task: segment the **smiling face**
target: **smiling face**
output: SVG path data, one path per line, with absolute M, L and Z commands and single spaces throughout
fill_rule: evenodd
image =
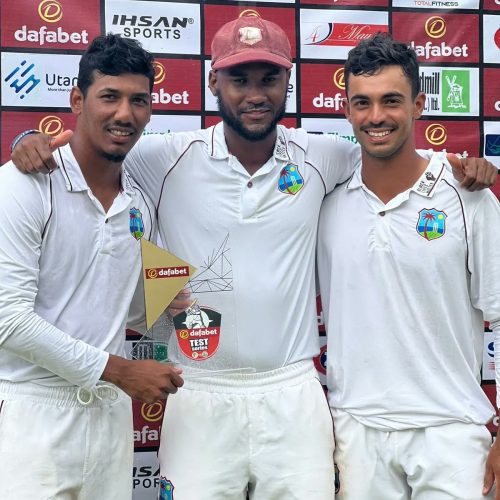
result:
M 71 95 L 71 106 L 74 113 L 78 115 L 77 127 L 75 132 L 81 136 L 89 150 L 93 150 L 94 156 L 102 158 L 108 161 L 120 163 L 140 137 L 145 126 L 149 121 L 151 114 L 151 105 L 150 82 L 145 75 L 128 73 L 116 76 L 104 75 L 95 71 L 93 82 L 88 88 L 85 96 L 77 87 L 73 88 Z
M 358 75 L 349 74 L 347 90 L 348 102 L 344 111 L 353 128 L 354 133 L 362 148 L 363 154 L 376 158 L 391 158 L 414 150 L 414 123 L 422 114 L 425 102 L 425 95 L 420 92 L 414 99 L 410 82 L 403 72 L 400 66 L 392 65 L 383 67 L 373 75 L 366 74 Z
M 213 94 L 218 98 L 219 109 L 225 123 L 241 137 L 250 141 L 259 141 L 266 138 L 275 131 L 277 123 L 283 118 L 285 112 L 288 82 L 290 75 L 290 71 L 278 66 L 265 63 L 250 63 L 210 72 L 209 86 Z

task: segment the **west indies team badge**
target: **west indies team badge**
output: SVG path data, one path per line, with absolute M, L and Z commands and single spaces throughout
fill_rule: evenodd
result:
M 144 226 L 142 218 L 142 214 L 140 210 L 134 207 L 130 209 L 129 213 L 130 231 L 133 237 L 137 240 L 141 239 L 144 234 Z
M 304 180 L 299 170 L 298 165 L 290 163 L 281 168 L 278 184 L 279 191 L 285 194 L 294 195 L 298 193 L 302 188 L 304 184 Z
M 431 209 L 422 209 L 419 213 L 419 217 L 416 228 L 419 235 L 429 241 L 442 237 L 445 232 L 445 222 L 447 215 L 442 211 L 433 208 Z
M 174 490 L 174 486 L 170 480 L 163 476 L 161 476 L 159 488 L 159 495 L 158 499 L 161 500 L 174 500 L 174 496 L 173 494 Z
M 203 361 L 214 355 L 219 346 L 221 318 L 221 314 L 210 308 L 194 304 L 181 314 L 174 317 L 174 323 L 179 346 L 182 353 L 188 358 L 195 361 Z

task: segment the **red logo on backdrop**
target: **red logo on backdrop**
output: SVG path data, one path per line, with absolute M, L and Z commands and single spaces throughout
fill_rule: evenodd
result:
M 343 104 L 345 96 L 345 88 L 344 71 L 343 66 L 336 64 L 311 64 L 303 63 L 301 67 L 301 112 L 306 113 L 343 114 Z
M 319 355 L 313 358 L 314 363 L 316 368 L 318 372 L 324 375 L 326 375 L 327 367 L 327 345 L 325 345 L 321 347 Z
M 488 10 L 500 10 L 500 0 L 484 0 L 483 5 L 483 9 Z
M 72 49 L 81 50 L 86 49 L 93 38 L 100 34 L 100 0 L 86 0 L 84 10 L 82 9 L 80 0 L 42 0 L 38 1 L 28 0 L 18 0 L 9 2 L 2 2 L 1 31 L 1 42 L 3 46 L 14 47 Z
M 425 31 L 429 37 L 434 38 L 442 38 L 446 33 L 446 22 L 442 17 L 438 16 L 430 16 L 425 22 Z
M 42 20 L 46 22 L 53 23 L 58 22 L 62 18 L 63 12 L 61 3 L 55 0 L 42 0 L 38 7 L 38 13 Z
M 392 22 L 393 35 L 396 39 L 409 40 L 411 46 L 421 61 L 434 61 L 439 62 L 443 61 L 462 62 L 479 62 L 479 16 L 475 14 L 452 14 L 434 15 L 400 12 L 394 12 Z
M 161 63 L 157 61 L 153 62 L 153 64 L 154 69 L 155 73 L 154 78 L 154 84 L 157 85 L 161 83 L 165 80 L 165 76 L 166 72 L 165 67 L 162 63 Z
M 165 403 L 161 401 L 149 404 L 133 400 L 134 432 L 133 431 L 135 449 L 148 450 L 156 449 L 159 445 L 162 420 L 165 407 Z
M 162 401 L 158 401 L 154 403 L 143 403 L 141 407 L 141 415 L 144 420 L 150 422 L 158 422 L 162 420 L 164 411 L 164 405 Z
M 447 121 L 434 122 L 427 120 L 418 120 L 416 123 L 416 147 L 424 149 L 431 148 L 437 151 L 445 150 L 452 153 L 459 153 L 477 157 L 479 154 L 479 121 Z
M 152 94 L 153 110 L 201 110 L 201 91 L 200 87 L 201 73 L 201 61 L 190 60 L 164 59 L 157 59 L 153 62 L 155 73 L 154 86 Z
M 500 80 L 500 68 L 484 68 L 483 73 L 484 106 L 483 107 L 485 116 L 492 117 L 496 117 L 500 116 L 500 90 L 498 84 Z
M 362 40 L 369 38 L 379 32 L 388 32 L 388 25 L 382 25 L 361 24 L 345 23 L 325 23 L 315 27 L 308 37 L 305 37 L 308 41 L 307 45 L 336 46 L 356 46 Z
M 368 6 L 374 6 L 387 7 L 389 4 L 388 0 L 363 0 L 361 3 L 360 0 L 300 0 L 300 3 L 304 4 L 321 5 L 327 5 L 331 6 L 335 3 L 335 6 L 345 5 L 360 6 L 362 3 L 362 8 L 366 8 Z
M 494 36 L 495 43 L 498 49 L 499 48 L 500 50 L 500 27 L 496 32 Z
M 434 123 L 430 125 L 425 129 L 425 137 L 427 141 L 432 146 L 440 146 L 445 143 L 447 139 L 447 134 L 446 129 L 443 124 Z
M 335 86 L 341 90 L 345 90 L 345 78 L 344 69 L 343 67 L 336 70 L 333 75 L 333 82 Z
M 74 129 L 76 121 L 76 115 L 69 112 L 56 113 L 48 115 L 47 112 L 20 112 L 2 111 L 0 128 L 1 132 L 0 142 L 1 148 L 1 163 L 7 162 L 10 158 L 10 154 L 9 147 L 12 141 L 21 131 L 29 129 L 36 129 L 42 131 L 51 135 L 55 135 L 67 128 Z
M 320 295 L 318 294 L 316 297 L 316 306 L 318 325 L 318 329 L 320 333 L 325 333 L 325 326 L 323 309 Z
M 38 126 L 39 131 L 48 135 L 55 136 L 59 134 L 64 131 L 64 124 L 62 120 L 58 117 L 54 115 L 48 115 L 41 119 Z

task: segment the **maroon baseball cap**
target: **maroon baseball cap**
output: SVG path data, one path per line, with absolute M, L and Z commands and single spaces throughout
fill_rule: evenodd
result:
M 274 23 L 263 19 L 254 11 L 243 11 L 239 18 L 223 25 L 214 36 L 211 47 L 212 58 L 211 67 L 216 70 L 242 64 L 256 62 L 264 62 L 280 66 L 288 69 L 292 68 L 291 47 L 287 36 L 283 29 Z

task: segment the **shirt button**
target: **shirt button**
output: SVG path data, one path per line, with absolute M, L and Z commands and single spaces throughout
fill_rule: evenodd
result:
M 383 217 L 384 215 L 385 217 L 386 212 L 384 211 L 382 211 L 378 214 Z
M 249 188 L 252 188 L 253 186 L 252 180 L 251 182 L 250 180 L 247 184 L 248 189 Z

